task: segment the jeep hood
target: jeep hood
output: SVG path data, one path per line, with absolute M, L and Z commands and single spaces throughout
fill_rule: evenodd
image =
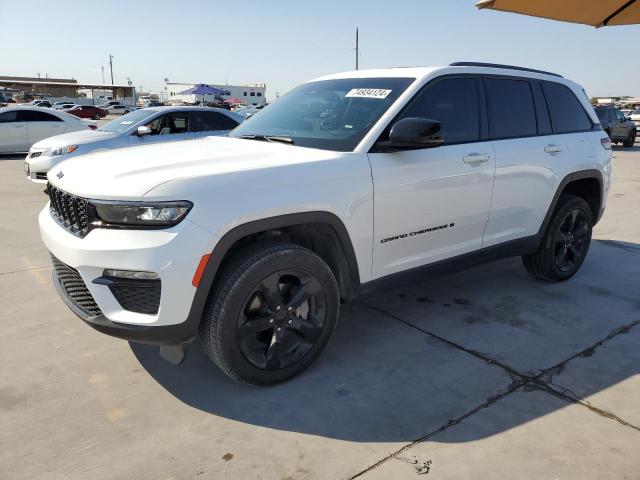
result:
M 209 176 L 328 159 L 336 156 L 335 152 L 293 146 L 279 143 L 224 137 L 207 137 L 207 138 L 117 149 L 84 155 L 65 160 L 48 172 L 48 179 L 55 186 L 70 193 L 87 198 L 137 200 L 156 186 L 178 178 Z

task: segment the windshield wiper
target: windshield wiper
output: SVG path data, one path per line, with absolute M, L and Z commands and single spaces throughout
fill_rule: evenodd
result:
M 269 135 L 253 134 L 247 135 L 241 135 L 237 138 L 270 142 L 279 142 L 289 144 L 295 144 L 292 138 L 284 136 Z

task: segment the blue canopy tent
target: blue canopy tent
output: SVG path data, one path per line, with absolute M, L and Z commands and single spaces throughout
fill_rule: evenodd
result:
M 202 95 L 202 103 L 204 106 L 204 99 L 205 95 L 228 95 L 229 93 L 228 91 L 207 85 L 208 84 L 198 84 L 193 87 L 178 93 L 182 95 L 188 95 L 192 94 L 197 95 Z

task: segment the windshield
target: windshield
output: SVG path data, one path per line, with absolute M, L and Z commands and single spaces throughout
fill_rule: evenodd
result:
M 233 137 L 254 136 L 278 136 L 291 138 L 294 144 L 298 146 L 338 151 L 352 151 L 375 123 L 415 79 L 411 78 L 352 78 L 320 81 L 304 84 L 296 88 L 271 105 L 258 112 L 232 131 L 229 136 Z
M 128 129 L 133 125 L 150 117 L 157 112 L 143 109 L 141 110 L 136 110 L 129 113 L 98 128 L 99 131 L 102 131 L 116 133 L 121 133 Z

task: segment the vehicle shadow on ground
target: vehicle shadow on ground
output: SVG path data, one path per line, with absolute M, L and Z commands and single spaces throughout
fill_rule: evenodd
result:
M 522 375 L 540 375 L 544 378 L 563 369 L 565 360 L 582 358 L 579 353 L 589 351 L 613 332 L 640 319 L 640 299 L 637 294 L 640 283 L 640 245 L 613 241 L 593 241 L 591 253 L 580 272 L 567 283 L 551 284 L 534 280 L 522 268 L 519 259 L 509 259 L 438 278 L 421 278 L 398 284 L 343 307 L 339 326 L 326 352 L 305 373 L 284 384 L 263 388 L 250 388 L 231 381 L 210 362 L 199 345 L 194 345 L 182 366 L 172 366 L 160 358 L 156 347 L 131 344 L 132 351 L 149 374 L 180 401 L 200 410 L 232 420 L 270 428 L 360 442 L 413 441 L 435 431 L 517 387 Z M 471 441 L 498 433 L 552 412 L 567 403 L 552 401 L 523 408 L 521 415 L 497 415 L 490 427 L 475 428 L 473 422 L 464 422 L 457 426 L 456 442 Z M 585 380 L 589 395 L 609 387 L 640 372 L 640 361 L 630 368 L 612 369 L 602 377 Z

